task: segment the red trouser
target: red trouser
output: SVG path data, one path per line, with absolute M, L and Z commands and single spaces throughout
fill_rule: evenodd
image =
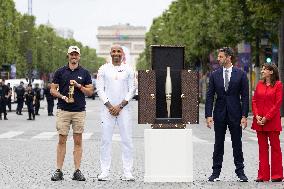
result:
M 261 179 L 265 181 L 269 181 L 270 179 L 270 173 L 269 154 L 269 149 L 268 138 L 269 138 L 271 149 L 271 179 L 276 179 L 283 178 L 282 156 L 279 137 L 281 131 L 257 131 L 258 142 L 259 146 L 259 164 L 258 175 L 258 179 Z

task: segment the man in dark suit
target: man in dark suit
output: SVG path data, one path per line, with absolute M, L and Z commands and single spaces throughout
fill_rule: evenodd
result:
M 222 166 L 224 150 L 224 143 L 226 131 L 228 126 L 231 136 L 233 150 L 234 162 L 236 167 L 235 172 L 238 177 L 240 182 L 247 182 L 248 180 L 244 172 L 244 162 L 242 148 L 242 143 L 241 139 L 242 135 L 242 127 L 246 128 L 249 105 L 249 91 L 246 73 L 239 69 L 233 66 L 232 61 L 233 55 L 233 51 L 230 47 L 226 47 L 219 49 L 218 56 L 218 62 L 222 67 L 213 72 L 210 77 L 205 106 L 205 116 L 208 128 L 211 128 L 214 122 L 215 140 L 213 158 L 213 173 L 207 180 L 213 182 L 218 181 Z M 217 95 L 214 108 L 213 117 L 212 116 L 214 97 L 215 93 Z

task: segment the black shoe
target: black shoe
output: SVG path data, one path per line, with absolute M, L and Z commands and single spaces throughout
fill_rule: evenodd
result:
M 279 179 L 271 179 L 272 182 L 282 182 L 282 178 L 277 178 Z
M 57 169 L 53 174 L 51 178 L 51 181 L 57 181 L 64 180 L 63 176 L 63 172 L 59 169 Z
M 22 113 L 18 113 L 18 115 L 24 115 Z
M 264 182 L 264 180 L 262 179 L 257 179 L 253 181 L 257 182 Z
M 84 176 L 78 168 L 74 173 L 73 176 L 72 180 L 83 181 L 85 181 L 86 180 Z
M 241 182 L 248 182 L 248 180 L 247 176 L 243 173 L 241 174 L 239 174 L 237 175 L 239 179 L 238 181 Z
M 26 119 L 29 120 L 33 120 L 30 118 Z
M 208 179 L 209 183 L 210 182 L 220 181 L 219 176 L 219 174 L 213 173 Z
M 17 116 L 19 113 L 17 110 L 16 112 Z
M 6 117 L 4 117 L 4 120 L 8 120 L 8 118 Z

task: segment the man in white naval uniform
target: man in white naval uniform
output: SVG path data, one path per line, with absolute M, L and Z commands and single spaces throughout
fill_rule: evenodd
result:
M 123 176 L 121 180 L 134 181 L 134 178 L 131 172 L 133 164 L 133 157 L 132 153 L 133 149 L 132 138 L 132 127 L 129 107 L 127 105 L 134 95 L 135 91 L 134 72 L 130 66 L 126 64 L 121 64 L 121 60 L 123 55 L 123 51 L 122 47 L 118 45 L 113 45 L 110 52 L 112 61 L 101 66 L 98 72 L 97 79 L 97 92 L 100 98 L 104 102 L 104 107 L 101 113 L 102 125 L 102 136 L 100 157 L 101 169 L 101 174 L 97 176 L 99 181 L 109 180 L 109 172 L 111 164 L 111 148 L 113 131 L 116 124 L 119 128 L 122 148 Z

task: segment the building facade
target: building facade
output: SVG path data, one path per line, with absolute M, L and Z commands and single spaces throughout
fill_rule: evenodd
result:
M 105 58 L 107 62 L 110 61 L 110 49 L 113 44 L 118 44 L 122 46 L 126 55 L 126 62 L 132 65 L 133 68 L 136 69 L 136 64 L 140 53 L 142 53 L 145 47 L 145 39 L 146 27 L 140 26 L 132 26 L 129 24 L 118 24 L 120 25 L 106 26 L 102 26 L 98 27 L 97 42 L 98 40 L 98 50 L 97 52 L 98 56 Z

